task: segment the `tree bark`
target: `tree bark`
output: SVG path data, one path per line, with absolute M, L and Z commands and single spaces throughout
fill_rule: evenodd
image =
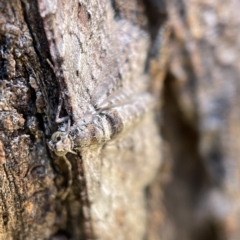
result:
M 117 0 L 59 1 L 37 0 L 3 0 L 0 4 L 0 69 L 1 73 L 0 108 L 0 239 L 97 239 L 202 240 L 239 239 L 239 207 L 238 200 L 239 178 L 239 100 L 238 96 L 239 86 L 239 26 L 238 1 L 191 1 L 135 0 L 129 1 Z M 57 130 L 68 135 L 71 142 L 64 154 L 56 147 L 60 140 Z M 84 138 L 77 135 L 84 128 L 90 135 Z M 150 96 L 156 107 L 144 100 L 146 96 Z M 59 109 L 60 117 L 66 119 L 62 122 L 56 121 Z M 83 140 L 90 143 L 86 148 L 81 145 Z M 53 136 L 57 139 L 52 146 Z
M 240 147 L 238 139 L 239 133 L 239 72 L 240 68 L 239 61 L 239 26 L 240 21 L 239 14 L 239 1 L 174 1 L 166 1 L 169 22 L 171 29 L 171 37 L 169 41 L 169 64 L 167 68 L 167 74 L 164 83 L 162 116 L 162 135 L 164 139 L 163 148 L 166 161 L 153 184 L 149 189 L 151 212 L 149 219 L 153 219 L 149 224 L 151 239 L 169 239 L 200 240 L 239 239 L 240 234 L 239 221 L 239 153 Z
M 60 97 L 63 101 L 60 117 L 69 116 L 72 126 L 80 125 L 81 120 L 86 118 L 86 114 L 97 108 L 100 101 L 109 104 L 110 100 L 113 105 L 110 110 L 117 104 L 131 101 L 136 96 L 141 96 L 150 89 L 150 81 L 147 73 L 151 57 L 149 54 L 162 23 L 159 19 L 153 31 L 149 31 L 150 21 L 145 12 L 146 4 L 133 1 L 127 4 L 117 1 L 111 4 L 107 1 L 2 1 L 1 6 L 1 52 L 2 56 L 1 73 L 1 147 L 2 151 L 1 180 L 1 239 L 143 239 L 146 233 L 146 217 L 144 189 L 153 178 L 160 163 L 160 140 L 152 109 L 147 105 L 148 114 L 141 116 L 141 121 L 133 128 L 103 144 L 93 145 L 80 151 L 75 155 L 68 153 L 66 157 L 58 157 L 46 147 L 52 134 L 58 130 L 66 131 L 66 123 L 59 124 L 55 122 Z M 123 116 L 119 107 L 120 120 L 126 121 L 126 125 L 130 125 L 133 120 Z M 161 82 L 154 86 L 155 94 L 159 94 Z M 69 186 L 70 190 L 66 199 L 61 198 Z M 69 171 L 68 160 L 72 164 Z M 73 183 L 68 186 L 70 177 Z M 155 51 L 160 47 L 155 44 Z

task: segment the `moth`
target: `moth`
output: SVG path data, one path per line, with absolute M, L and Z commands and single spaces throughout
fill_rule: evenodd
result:
M 51 139 L 48 144 L 49 148 L 58 156 L 63 157 L 68 167 L 69 171 L 68 189 L 66 191 L 63 197 L 64 199 L 69 192 L 72 183 L 71 164 L 66 157 L 66 153 L 79 154 L 87 148 L 98 147 L 111 140 L 117 137 L 123 133 L 129 130 L 141 120 L 147 112 L 153 108 L 155 103 L 154 99 L 150 93 L 145 92 L 129 100 L 125 103 L 118 106 L 115 105 L 123 95 L 120 93 L 112 98 L 108 99 L 108 105 L 105 101 L 95 108 L 95 112 L 85 114 L 82 119 L 71 126 L 69 117 L 59 118 L 62 105 L 62 100 L 60 100 L 56 118 L 56 122 L 60 123 L 68 120 L 67 129 L 64 131 L 58 131 L 52 134 Z
M 61 119 L 57 118 L 57 122 L 65 121 L 68 120 L 68 126 L 66 131 L 58 131 L 53 134 L 49 143 L 50 149 L 55 152 L 56 155 L 61 156 L 65 156 L 69 152 L 75 154 L 79 152 L 85 148 L 95 145 L 101 145 L 117 136 L 119 134 L 125 131 L 138 122 L 144 115 L 147 111 L 151 110 L 154 104 L 153 97 L 148 93 L 144 93 L 144 94 L 134 99 L 134 102 L 129 103 L 122 106 L 118 106 L 105 109 L 100 109 L 100 112 L 90 117 L 87 115 L 81 119 L 81 120 L 70 127 L 70 121 L 66 118 Z

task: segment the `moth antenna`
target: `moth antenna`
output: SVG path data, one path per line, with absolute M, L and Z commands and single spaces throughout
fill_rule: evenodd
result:
M 49 65 L 52 69 L 55 74 L 55 70 L 53 65 L 48 58 L 46 60 Z

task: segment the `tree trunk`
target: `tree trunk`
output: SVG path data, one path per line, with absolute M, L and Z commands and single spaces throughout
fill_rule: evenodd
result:
M 239 239 L 240 233 L 239 210 L 239 156 L 240 146 L 238 138 L 240 133 L 239 128 L 240 107 L 239 92 L 239 73 L 240 69 L 239 60 L 239 32 L 240 20 L 239 13 L 240 1 L 205 1 L 201 0 L 187 1 L 167 0 L 168 21 L 171 28 L 171 37 L 169 41 L 169 56 L 166 78 L 164 82 L 162 117 L 162 135 L 165 140 L 163 144 L 164 164 L 155 181 L 148 190 L 150 202 L 149 231 L 153 239 L 213 240 L 228 239 L 235 240 Z
M 210 240 L 229 239 L 234 240 L 239 238 L 239 216 L 238 191 L 239 187 L 238 158 L 240 147 L 238 143 L 239 115 L 238 81 L 240 65 L 238 60 L 239 36 L 239 3 L 233 0 L 225 2 L 195 0 L 191 1 L 136 0 L 128 1 L 91 0 L 87 1 L 3 0 L 0 6 L 1 85 L 0 94 L 0 239 L 113 239 Z
M 146 217 L 144 189 L 153 178 L 160 163 L 160 140 L 152 109 L 144 97 L 150 87 L 148 72 L 150 57 L 149 53 L 161 25 L 159 20 L 151 36 L 149 20 L 145 13 L 145 4 L 134 2 L 125 5 L 120 2 L 96 1 L 24 1 L 2 1 L 1 6 L 1 52 L 2 56 L 1 73 L 1 146 L 2 150 L 1 181 L 1 239 L 130 239 L 143 239 L 146 233 Z M 55 123 L 58 107 L 60 111 L 60 118 L 68 116 L 70 120 L 73 144 L 79 147 L 77 139 L 73 130 L 80 130 L 88 119 L 94 119 L 87 126 L 87 130 L 96 129 L 103 132 L 94 132 L 104 139 L 103 143 L 94 143 L 98 136 L 94 135 L 90 139 L 93 143 L 84 148 L 68 149 L 77 155 L 69 153 L 60 157 L 48 149 L 47 144 L 54 141 L 53 133 L 58 130 L 67 133 L 67 122 Z M 112 133 L 107 141 L 106 125 L 101 129 L 96 121 L 104 120 Z M 111 121 L 115 127 L 119 121 L 121 130 L 111 129 Z M 160 83 L 155 85 L 160 89 Z

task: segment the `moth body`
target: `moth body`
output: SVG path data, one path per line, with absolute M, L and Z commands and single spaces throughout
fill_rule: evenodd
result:
M 68 152 L 76 153 L 74 151 L 80 151 L 85 148 L 95 145 L 101 145 L 117 136 L 123 132 L 128 130 L 138 122 L 139 122 L 146 112 L 150 110 L 154 105 L 154 101 L 153 97 L 149 93 L 145 93 L 130 103 L 119 106 L 106 109 L 101 112 L 97 114 L 92 116 L 91 118 L 87 115 L 86 119 L 82 119 L 78 122 L 71 126 L 70 129 L 65 132 L 61 132 L 59 131 L 54 133 L 49 144 L 50 149 L 55 152 L 59 156 L 64 156 Z

